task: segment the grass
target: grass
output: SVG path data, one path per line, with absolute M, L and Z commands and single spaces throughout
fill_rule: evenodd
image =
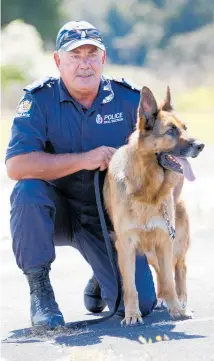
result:
M 207 145 L 214 145 L 214 112 L 209 112 L 207 113 L 203 112 L 197 113 L 183 112 L 178 114 L 184 120 L 188 127 L 189 133 L 196 137 L 202 141 Z M 6 148 L 7 147 L 10 135 L 10 130 L 12 122 L 12 117 L 6 116 L 1 118 L 1 126 L 0 149 L 0 161 L 4 160 Z

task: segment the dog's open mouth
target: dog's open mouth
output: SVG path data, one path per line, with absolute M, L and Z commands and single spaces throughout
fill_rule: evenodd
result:
M 190 163 L 185 157 L 179 157 L 169 153 L 160 152 L 162 153 L 157 154 L 158 163 L 159 163 L 163 168 L 168 169 L 182 174 L 190 181 L 196 180 Z

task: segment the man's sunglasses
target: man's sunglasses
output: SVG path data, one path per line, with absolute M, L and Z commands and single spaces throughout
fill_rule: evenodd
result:
M 66 30 L 63 32 L 62 33 L 59 40 L 58 41 L 58 49 L 62 47 L 65 44 L 71 41 L 79 40 L 84 39 L 93 39 L 100 42 L 101 43 L 103 42 L 103 38 L 101 34 L 98 30 L 92 28 L 90 29 L 86 29 L 70 30 Z

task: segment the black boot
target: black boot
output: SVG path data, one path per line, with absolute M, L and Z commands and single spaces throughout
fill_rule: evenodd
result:
M 91 279 L 88 282 L 84 290 L 84 304 L 87 310 L 93 313 L 99 313 L 103 311 L 106 306 L 106 302 L 101 298 L 101 290 L 97 281 L 94 275 L 93 275 Z
M 31 304 L 31 308 L 30 312 L 31 316 L 31 321 L 33 326 L 44 326 L 51 329 L 61 326 L 65 325 L 63 316 L 58 307 L 58 305 L 55 300 L 54 292 L 50 282 L 49 275 L 49 268 L 35 268 L 25 273 L 30 287 Z

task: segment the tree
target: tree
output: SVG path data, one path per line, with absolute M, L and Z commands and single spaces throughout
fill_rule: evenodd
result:
M 2 0 L 2 26 L 6 25 L 12 21 L 18 19 L 22 19 L 26 23 L 34 25 L 38 30 L 46 44 L 49 42 L 55 41 L 57 33 L 64 20 L 63 21 L 64 16 L 61 5 L 63 1 L 57 0 L 38 0 L 34 1 L 24 0 Z

